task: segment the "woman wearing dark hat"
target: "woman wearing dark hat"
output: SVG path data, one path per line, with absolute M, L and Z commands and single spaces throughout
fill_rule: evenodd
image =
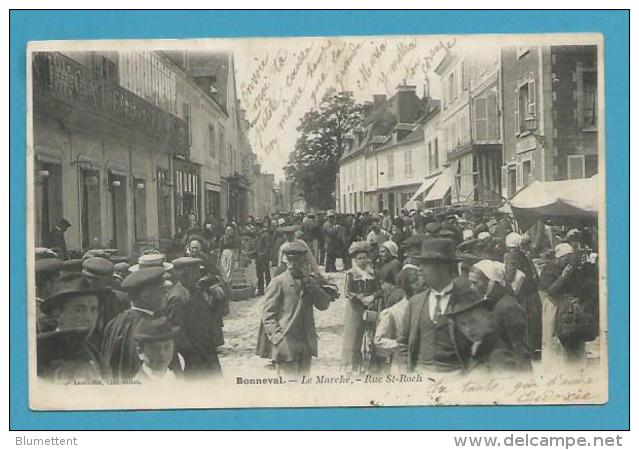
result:
M 78 274 L 71 274 L 61 278 L 52 294 L 41 304 L 42 311 L 56 320 L 56 327 L 54 331 L 39 334 L 37 345 L 38 359 L 38 376 L 57 382 L 66 382 L 73 380 L 90 382 L 99 380 L 109 375 L 109 370 L 97 349 L 91 345 L 88 339 L 89 332 L 94 328 L 97 322 L 100 298 L 105 290 L 97 288 L 91 288 L 83 277 Z
M 349 253 L 353 260 L 353 267 L 346 274 L 345 290 L 347 301 L 345 309 L 344 328 L 342 352 L 342 366 L 349 372 L 362 372 L 373 370 L 377 364 L 377 358 L 374 352 L 373 341 L 378 307 L 384 296 L 380 281 L 375 277 L 375 273 L 371 265 L 369 254 L 371 249 L 365 241 L 357 241 L 350 246 Z

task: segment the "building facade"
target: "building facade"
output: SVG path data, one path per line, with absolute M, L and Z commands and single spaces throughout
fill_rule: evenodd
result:
M 145 248 L 167 246 L 176 232 L 202 223 L 206 216 L 246 218 L 248 205 L 233 202 L 237 191 L 249 189 L 241 174 L 241 154 L 244 130 L 240 125 L 232 55 L 142 51 L 138 52 L 42 52 L 33 54 L 33 128 L 35 231 L 36 245 L 47 245 L 49 232 L 63 216 L 72 224 L 66 235 L 68 248 L 80 253 L 92 248 L 114 248 L 124 255 L 136 255 Z
M 589 177 L 598 172 L 598 111 L 597 46 L 513 46 L 502 49 L 504 140 L 503 163 L 501 170 L 503 196 L 509 198 L 535 180 L 550 181 Z

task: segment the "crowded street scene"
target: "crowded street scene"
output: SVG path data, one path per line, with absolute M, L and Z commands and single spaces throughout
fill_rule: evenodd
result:
M 164 50 L 33 52 L 33 248 L 33 288 L 30 297 L 38 379 L 55 384 L 170 385 L 191 381 L 248 383 L 255 379 L 302 380 L 315 374 L 365 378 L 420 373 L 432 378 L 452 374 L 468 380 L 505 374 L 524 377 L 597 367 L 606 362 L 605 297 L 600 296 L 600 248 L 597 45 L 488 45 L 470 50 L 454 40 L 426 44 L 399 39 L 386 42 L 319 40 L 276 52 L 256 46 L 250 58 L 238 51 Z M 266 78 L 290 84 L 290 90 L 270 92 Z M 306 91 L 297 86 L 300 70 L 307 79 Z

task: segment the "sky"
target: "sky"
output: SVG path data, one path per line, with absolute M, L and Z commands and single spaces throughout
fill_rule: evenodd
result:
M 326 92 L 351 91 L 358 102 L 371 101 L 374 94 L 386 94 L 388 98 L 393 95 L 398 85 L 404 83 L 416 86 L 417 93 L 421 98 L 428 84 L 431 97 L 439 98 L 439 81 L 434 70 L 448 49 L 457 45 L 457 38 L 450 36 L 435 37 L 429 36 L 410 37 L 379 36 L 372 38 L 331 37 L 327 38 L 294 38 L 236 41 L 233 49 L 238 97 L 252 125 L 249 134 L 251 145 L 262 165 L 263 171 L 274 174 L 277 180 L 284 178 L 283 169 L 298 137 L 296 128 L 305 112 L 316 107 Z

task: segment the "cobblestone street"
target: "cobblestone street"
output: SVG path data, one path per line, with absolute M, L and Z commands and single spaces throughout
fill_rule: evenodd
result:
M 246 373 L 271 375 L 275 372 L 268 360 L 258 357 L 255 352 L 263 301 L 263 296 L 244 301 L 232 302 L 230 314 L 225 318 L 224 327 L 225 345 L 219 349 L 221 362 L 225 376 L 246 375 Z M 316 325 L 319 338 L 318 343 L 318 358 L 313 359 L 312 370 L 321 369 L 324 374 L 339 371 L 341 348 L 341 335 L 343 327 L 344 308 L 345 304 L 343 294 L 344 272 L 330 274 L 332 278 L 340 288 L 341 296 L 325 311 L 314 310 Z M 249 268 L 249 272 L 254 277 L 254 268 L 252 264 Z

